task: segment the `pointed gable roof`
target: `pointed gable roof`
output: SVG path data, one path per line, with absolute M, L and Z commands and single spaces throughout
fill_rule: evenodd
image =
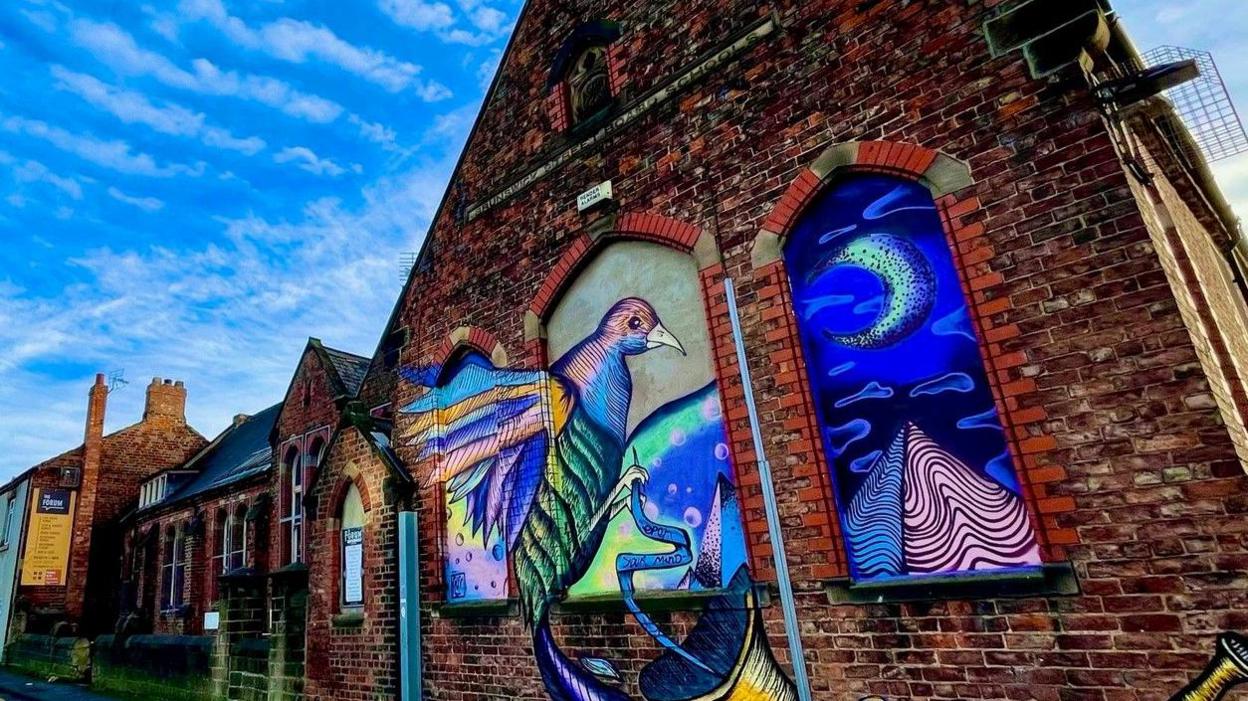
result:
M 337 396 L 354 397 L 358 392 L 371 362 L 368 358 L 326 346 L 318 338 L 309 338 L 308 347 L 320 358 Z

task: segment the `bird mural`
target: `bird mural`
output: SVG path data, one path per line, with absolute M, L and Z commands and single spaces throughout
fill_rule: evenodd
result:
M 622 470 L 632 383 L 626 358 L 661 349 L 685 354 L 680 341 L 665 328 L 653 306 L 641 298 L 620 299 L 605 314 L 594 331 L 552 365 L 549 372 L 469 367 L 447 384 L 425 394 L 403 409 L 412 419 L 404 437 L 410 445 L 423 445 L 422 457 L 438 457 L 435 481 L 444 482 L 453 502 L 464 502 L 474 532 L 486 539 L 504 539 L 511 554 L 524 618 L 532 633 L 537 663 L 553 701 L 623 701 L 629 697 L 603 682 L 618 677 L 609 662 L 593 659 L 574 663 L 559 650 L 550 631 L 549 610 L 589 568 L 612 517 L 628 506 L 633 490 L 648 477 L 639 465 Z

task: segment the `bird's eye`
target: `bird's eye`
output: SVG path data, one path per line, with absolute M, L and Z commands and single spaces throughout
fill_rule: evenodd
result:
M 635 330 L 640 327 L 642 322 L 640 318 L 635 315 L 628 320 L 628 324 L 629 328 Z

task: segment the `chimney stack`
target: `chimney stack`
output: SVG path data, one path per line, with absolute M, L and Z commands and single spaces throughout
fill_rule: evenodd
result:
M 247 421 L 251 418 L 248 414 L 241 413 L 235 415 L 233 419 L 233 426 L 237 427 Z
M 98 482 L 101 469 L 105 412 L 109 389 L 103 373 L 98 373 L 90 390 L 81 465 L 82 472 L 78 487 L 66 580 L 67 585 L 65 606 L 66 612 L 72 620 L 80 620 L 85 606 L 85 583 L 90 544 L 92 538 Z
M 143 417 L 143 422 L 154 421 L 162 421 L 175 424 L 185 424 L 186 388 L 181 380 L 176 381 L 154 377 L 147 388 L 146 397 L 146 404 Z
M 102 442 L 106 405 L 109 390 L 103 373 L 96 373 L 94 385 L 90 388 L 84 438 L 84 462 L 96 461 L 97 466 Z

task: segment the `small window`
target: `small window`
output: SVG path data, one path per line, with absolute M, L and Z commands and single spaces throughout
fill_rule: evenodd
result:
M 162 570 L 162 589 L 163 595 L 162 602 L 164 610 L 173 610 L 182 606 L 184 602 L 184 587 L 186 571 L 186 536 L 185 529 L 182 525 L 167 527 L 163 547 Z
M 361 496 L 356 486 L 352 484 L 348 489 L 343 501 L 341 523 L 341 593 L 340 602 L 343 608 L 357 608 L 362 606 L 364 602 L 363 543 L 364 533 L 364 513 Z
M 297 447 L 291 446 L 287 451 L 283 466 L 281 527 L 284 541 L 283 546 L 286 564 L 291 564 L 303 561 L 303 466 Z
M 586 48 L 577 58 L 568 75 L 568 85 L 572 124 L 579 124 L 596 115 L 609 105 L 612 97 L 609 84 L 607 65 L 607 51 L 605 46 L 598 45 Z
M 16 494 L 11 494 L 6 498 L 5 516 L 3 524 L 0 527 L 3 529 L 0 535 L 0 549 L 8 548 L 14 530 L 16 513 Z
M 246 548 L 247 528 L 245 516 L 245 506 L 239 506 L 232 513 L 228 513 L 225 517 L 221 543 L 222 550 L 221 555 L 221 570 L 223 574 L 239 570 L 246 566 Z

